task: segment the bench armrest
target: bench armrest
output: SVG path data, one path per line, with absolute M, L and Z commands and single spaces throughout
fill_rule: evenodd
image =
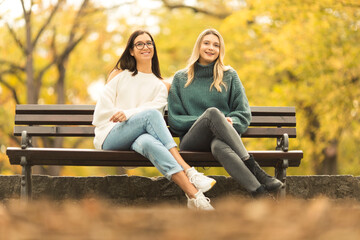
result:
M 277 139 L 277 145 L 276 150 L 281 150 L 285 152 L 288 152 L 289 146 L 289 138 L 287 133 L 284 133 L 282 137 Z
M 21 147 L 22 149 L 26 149 L 27 147 L 31 147 L 32 145 L 31 137 L 26 133 L 28 132 L 24 130 L 23 132 L 22 130 L 21 139 Z

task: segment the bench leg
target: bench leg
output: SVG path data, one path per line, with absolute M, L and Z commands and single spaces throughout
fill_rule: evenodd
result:
M 281 198 L 285 198 L 286 194 L 286 170 L 288 167 L 288 160 L 286 159 L 282 159 L 282 161 L 278 163 L 278 164 L 275 169 L 275 177 L 284 183 L 284 187 L 281 188 L 278 194 L 278 197 Z
M 32 197 L 32 180 L 31 165 L 28 164 L 25 156 L 22 156 L 21 159 L 22 172 L 21 181 L 21 197 L 20 195 L 21 200 L 29 201 Z

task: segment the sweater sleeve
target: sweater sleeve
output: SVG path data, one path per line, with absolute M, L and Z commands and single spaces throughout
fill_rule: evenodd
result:
M 113 80 L 106 84 L 104 88 L 96 105 L 92 124 L 95 126 L 100 126 L 104 124 L 109 123 L 109 121 L 112 115 L 119 111 L 115 106 L 116 91 L 117 83 L 118 83 L 117 79 L 113 79 Z
M 177 134 L 181 136 L 185 135 L 186 133 L 197 119 L 197 116 L 193 116 L 188 114 L 182 102 L 180 92 L 180 88 L 182 88 L 185 86 L 180 86 L 181 75 L 178 72 L 174 77 L 169 93 L 168 103 L 169 123 L 170 129 Z
M 124 110 L 127 120 L 128 119 L 135 114 L 148 109 L 156 109 L 160 111 L 163 115 L 166 104 L 167 106 L 167 102 L 168 92 L 166 86 L 161 83 L 158 88 L 156 92 L 154 94 L 154 98 L 150 101 L 146 102 L 140 106 L 136 108 L 132 108 L 130 109 Z
M 230 94 L 230 113 L 227 114 L 226 117 L 231 117 L 233 121 L 233 125 L 239 134 L 241 134 L 245 132 L 250 124 L 251 120 L 251 112 L 247 97 L 246 98 L 245 90 L 235 70 L 230 69 L 232 75 Z

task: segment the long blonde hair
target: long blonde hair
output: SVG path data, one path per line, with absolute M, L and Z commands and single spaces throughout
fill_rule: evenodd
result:
M 225 54 L 225 48 L 224 41 L 222 37 L 218 31 L 214 29 L 206 29 L 199 35 L 194 46 L 192 54 L 189 59 L 188 62 L 187 71 L 188 79 L 185 85 L 185 87 L 189 86 L 192 82 L 194 78 L 194 74 L 195 64 L 198 60 L 200 56 L 200 47 L 203 39 L 206 35 L 210 35 L 211 34 L 217 36 L 220 42 L 219 56 L 218 57 L 215 62 L 214 67 L 214 80 L 210 87 L 209 91 L 210 90 L 214 87 L 216 88 L 218 92 L 222 92 L 222 90 L 221 85 L 225 87 L 226 90 L 227 88 L 226 84 L 223 81 L 223 72 L 228 70 L 230 68 L 226 66 L 225 66 L 223 62 L 223 61 Z

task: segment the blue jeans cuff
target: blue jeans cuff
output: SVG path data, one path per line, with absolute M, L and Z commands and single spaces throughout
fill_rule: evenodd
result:
M 177 144 L 174 142 L 170 143 L 169 143 L 164 146 L 169 150 L 172 148 L 177 147 Z
M 179 165 L 176 167 L 175 167 L 167 172 L 165 176 L 170 182 L 171 180 L 172 175 L 182 171 L 185 170 Z

